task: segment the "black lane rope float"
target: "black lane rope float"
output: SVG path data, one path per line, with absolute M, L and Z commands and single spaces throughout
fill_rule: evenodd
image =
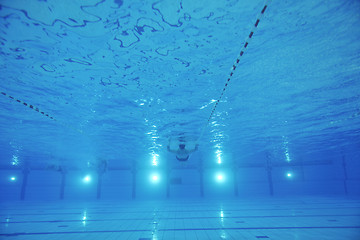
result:
M 57 119 L 43 111 L 42 111 L 37 107 L 14 97 L 4 92 L 0 92 L 3 96 L 6 96 L 12 100 L 17 102 L 39 113 L 46 117 L 55 121 L 64 126 L 68 128 L 70 128 L 80 133 L 83 133 L 83 131 L 69 125 L 57 120 Z
M 199 141 L 203 135 L 206 128 L 212 118 L 215 111 L 224 94 L 225 91 L 236 69 L 239 64 L 240 60 L 247 48 L 249 43 L 251 40 L 256 29 L 257 29 L 258 25 L 270 3 L 273 0 L 266 0 L 264 4 L 264 6 L 261 11 L 258 15 L 255 23 L 252 27 L 250 32 L 246 39 L 244 44 L 240 51 L 240 52 L 235 62 L 234 62 L 230 72 L 229 76 L 226 81 L 224 86 L 219 97 L 216 101 L 212 110 L 209 117 L 208 118 L 206 124 L 203 128 L 201 132 L 200 136 L 197 141 Z
M 56 119 L 43 111 L 42 111 L 38 108 L 21 100 L 18 99 L 4 92 L 1 92 L 1 94 L 8 97 L 14 101 L 15 101 L 26 106 L 35 111 L 38 112 L 44 116 L 45 116 L 55 121 L 57 121 Z

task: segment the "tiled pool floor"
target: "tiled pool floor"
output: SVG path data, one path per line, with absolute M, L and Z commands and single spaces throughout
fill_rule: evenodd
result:
M 73 240 L 82 239 L 98 239 L 102 240 L 111 239 L 132 239 L 137 240 L 162 239 L 274 239 L 339 240 L 343 239 L 350 240 L 360 239 L 360 199 L 332 198 L 283 198 L 261 199 L 214 200 L 142 201 L 123 202 L 104 201 L 84 203 L 76 202 L 28 202 L 0 203 L 0 239 L 26 239 L 33 240 L 52 239 L 69 239 Z

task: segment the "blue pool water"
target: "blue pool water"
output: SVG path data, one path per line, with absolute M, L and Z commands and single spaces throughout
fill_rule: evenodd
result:
M 19 239 L 82 239 L 86 238 L 129 239 L 360 239 L 360 27 L 360 1 L 312 1 L 242 1 L 238 0 L 216 1 L 167 0 L 159 1 L 95 0 L 88 1 L 22 0 L 0 0 L 0 238 Z

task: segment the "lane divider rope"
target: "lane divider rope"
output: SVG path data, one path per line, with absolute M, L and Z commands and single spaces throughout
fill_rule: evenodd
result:
M 265 12 L 272 0 L 266 0 L 263 7 L 261 11 L 258 15 L 255 23 L 252 27 L 250 32 L 246 39 L 244 44 L 241 49 L 239 54 L 235 62 L 234 62 L 229 75 L 227 79 L 219 97 L 216 101 L 212 110 L 209 117 L 208 118 L 206 124 L 203 128 L 199 137 L 197 141 L 199 141 L 202 137 L 206 128 L 207 127 L 215 112 L 217 107 L 223 96 L 225 91 L 226 90 L 231 79 L 235 71 L 239 64 L 241 58 L 245 52 L 248 46 L 248 45 L 252 38 L 254 33 L 258 26 L 260 21 L 264 15 Z
M 28 104 L 28 103 L 14 97 L 4 92 L 0 92 L 3 96 L 6 96 L 12 100 L 17 102 L 37 112 L 50 119 L 55 121 L 61 125 L 65 126 L 66 127 L 74 130 L 82 134 L 84 133 L 83 131 L 72 126 L 57 120 L 57 119 L 45 112 L 40 110 L 39 108 L 34 106 L 35 105 Z
M 44 116 L 45 116 L 55 121 L 57 121 L 56 119 L 43 111 L 42 111 L 38 108 L 21 100 L 18 99 L 4 92 L 1 92 L 1 94 L 8 97 L 14 101 L 15 101 L 26 106 L 35 111 L 38 112 Z

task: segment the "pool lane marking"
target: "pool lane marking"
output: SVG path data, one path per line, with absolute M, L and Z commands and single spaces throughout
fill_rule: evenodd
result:
M 355 225 L 351 226 L 308 226 L 300 227 L 302 226 L 282 227 L 220 227 L 198 228 L 173 228 L 157 229 L 158 232 L 181 231 L 207 231 L 230 230 L 279 230 L 302 229 L 356 229 L 360 229 L 360 225 Z M 116 229 L 112 230 L 99 230 L 73 231 L 41 232 L 26 232 L 4 233 L 0 233 L 0 236 L 4 236 L 11 237 L 15 236 L 38 235 L 50 235 L 73 234 L 83 234 L 114 233 L 137 232 L 150 232 L 153 230 L 149 229 Z
M 356 214 L 339 214 L 341 215 L 333 214 L 327 214 L 325 215 L 321 214 L 319 215 L 268 215 L 246 216 L 224 216 L 223 219 L 238 219 L 261 218 L 309 218 L 330 217 L 360 217 L 360 215 Z M 35 223 L 62 223 L 79 222 L 83 222 L 83 220 L 70 220 L 64 219 L 62 220 L 42 220 L 20 221 L 4 221 L 0 222 L 0 224 L 14 224 Z M 118 221 L 126 221 L 153 220 L 152 216 L 147 218 L 119 218 L 99 219 L 95 219 L 85 220 L 88 222 L 95 222 Z M 218 216 L 203 217 L 160 217 L 156 219 L 160 220 L 164 220 L 185 219 L 218 219 Z M 79 215 L 77 213 L 73 215 Z M 278 210 L 280 209 L 275 209 Z M 57 214 L 60 215 L 62 214 Z

